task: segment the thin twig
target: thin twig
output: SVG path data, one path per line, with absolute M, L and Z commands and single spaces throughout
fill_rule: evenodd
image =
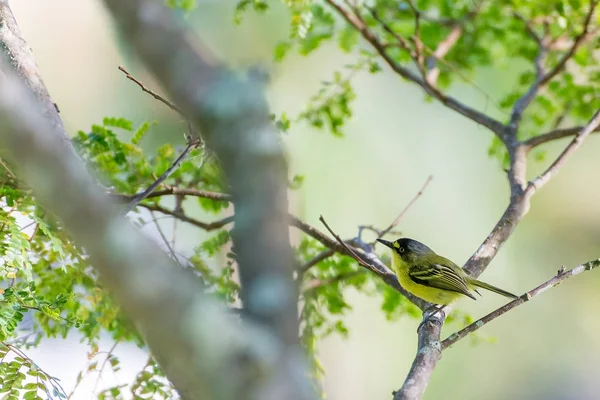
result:
M 329 279 L 322 280 L 316 279 L 308 282 L 303 288 L 302 293 L 305 296 L 321 288 L 349 279 L 353 278 L 366 272 L 365 268 L 358 271 L 353 271 L 341 274 L 336 276 Z
M 420 86 L 430 95 L 435 98 L 447 107 L 479 124 L 486 127 L 493 132 L 502 140 L 504 140 L 504 125 L 499 121 L 483 113 L 472 108 L 450 96 L 445 94 L 435 87 L 431 85 L 413 72 L 396 62 L 386 51 L 386 47 L 368 27 L 357 17 L 339 4 L 334 0 L 325 0 L 331 7 L 351 25 L 360 32 L 364 39 L 368 41 L 393 71 L 402 77 Z
M 382 238 L 384 236 L 397 226 L 399 222 L 404 215 L 415 203 L 423 193 L 433 178 L 433 175 L 430 175 L 426 180 L 422 187 L 412 199 L 405 207 L 390 225 L 379 234 L 378 239 Z M 371 245 L 375 245 L 378 242 L 374 241 Z
M 590 32 L 591 23 L 598 0 L 590 0 L 590 8 L 587 13 L 584 21 L 583 30 L 581 34 L 576 37 L 572 45 L 569 50 L 559 61 L 553 69 L 552 69 L 545 75 L 540 83 L 543 85 L 547 83 L 555 76 L 562 71 L 566 64 L 569 59 L 571 59 L 579 47 L 583 43 Z
M 137 84 L 141 89 L 141 90 L 150 95 L 157 100 L 161 102 L 179 114 L 187 120 L 187 118 L 182 110 L 172 102 L 168 100 L 164 97 L 158 94 L 144 85 L 141 81 L 132 76 L 123 66 L 118 66 L 118 69 L 125 74 L 126 78 Z
M 155 211 L 151 210 L 150 212 L 155 226 L 156 226 L 158 232 L 166 246 L 174 261 L 181 266 L 182 266 L 178 259 L 178 258 L 173 248 L 166 237 L 155 215 Z M 175 220 L 177 220 L 176 217 Z
M 120 342 L 117 339 L 106 354 L 106 358 L 103 361 L 98 371 L 98 375 L 96 380 L 92 394 L 94 396 L 97 392 L 98 387 L 102 376 L 102 373 L 108 362 L 112 356 L 113 353 L 115 349 Z
M 392 29 L 389 24 L 386 23 L 379 15 L 376 9 L 368 6 L 363 6 L 370 12 L 372 17 L 383 27 L 386 32 L 393 36 L 398 43 L 399 47 L 408 52 L 412 59 L 416 58 L 416 54 L 407 40 Z
M 443 351 L 469 334 L 474 332 L 493 320 L 503 315 L 514 308 L 528 301 L 549 289 L 556 286 L 565 280 L 581 273 L 595 268 L 600 266 L 600 259 L 596 259 L 580 265 L 566 272 L 564 266 L 559 270 L 557 275 L 533 289 L 529 291 L 517 299 L 497 309 L 450 336 L 441 342 L 441 347 Z
M 459 40 L 463 32 L 463 26 L 460 24 L 456 24 L 449 33 L 444 40 L 441 41 L 433 52 L 432 56 L 434 57 L 436 62 L 435 66 L 428 71 L 426 76 L 426 80 L 431 84 L 435 84 L 438 78 L 440 73 L 440 69 L 437 64 L 437 62 L 442 60 L 445 56 Z
M 183 188 L 164 185 L 164 189 L 155 191 L 146 196 L 147 199 L 165 196 L 168 195 L 175 195 L 199 197 L 217 201 L 231 202 L 231 195 L 224 193 L 201 190 L 189 188 Z M 124 201 L 131 201 L 141 194 L 131 195 L 111 194 L 111 196 L 121 199 Z
M 17 179 L 13 172 L 11 170 L 8 166 L 1 157 L 0 160 L 0 164 L 6 171 L 10 177 L 16 180 Z
M 555 129 L 546 133 L 536 136 L 522 142 L 528 151 L 538 146 L 552 141 L 561 139 L 576 135 L 578 135 L 586 126 L 577 126 L 575 127 L 563 128 Z M 594 134 L 600 132 L 600 126 L 593 131 Z
M 206 231 L 210 231 L 222 228 L 227 225 L 234 221 L 234 216 L 229 216 L 224 218 L 210 223 L 205 223 L 189 217 L 182 213 L 173 211 L 158 205 L 144 204 L 140 204 L 140 206 L 149 210 L 159 212 L 163 214 L 170 215 L 182 221 L 196 226 Z
M 355 259 L 360 265 L 376 273 L 380 272 L 370 264 L 365 261 L 358 253 L 344 242 L 329 226 L 323 217 L 324 216 L 320 216 L 319 221 L 321 221 L 326 228 L 330 233 L 345 250 L 345 253 L 349 255 Z
M 566 161 L 569 156 L 579 148 L 583 141 L 589 134 L 597 129 L 600 125 L 600 110 L 599 108 L 588 123 L 580 132 L 569 144 L 551 165 L 540 175 L 529 184 L 526 191 L 533 193 L 544 185 L 557 173 L 560 168 Z
M 127 215 L 131 211 L 142 201 L 145 199 L 159 186 L 174 172 L 175 172 L 180 165 L 188 154 L 195 148 L 199 146 L 201 142 L 197 139 L 196 141 L 190 142 L 179 156 L 168 169 L 145 190 L 139 194 L 135 195 L 123 211 L 123 215 Z
M 571 59 L 577 50 L 585 41 L 590 31 L 591 20 L 598 2 L 597 0 L 592 0 L 590 3 L 590 8 L 585 18 L 584 23 L 583 32 L 577 36 L 568 51 L 550 71 L 544 73 L 544 69 L 542 63 L 548 51 L 548 45 L 545 38 L 540 38 L 534 31 L 530 23 L 516 13 L 515 16 L 524 22 L 529 35 L 532 36 L 538 45 L 538 53 L 534 61 L 536 72 L 536 78 L 526 93 L 518 99 L 514 106 L 510 121 L 510 125 L 513 129 L 513 133 L 516 134 L 516 130 L 526 109 L 536 96 L 539 90 L 549 82 L 564 69 L 569 59 Z
M 315 265 L 334 255 L 335 251 L 331 249 L 326 249 L 304 264 L 302 265 L 296 270 L 299 275 L 303 274 Z

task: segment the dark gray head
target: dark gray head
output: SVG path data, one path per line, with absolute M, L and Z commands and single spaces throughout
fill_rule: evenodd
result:
M 379 242 L 392 249 L 396 253 L 404 260 L 419 258 L 428 255 L 435 254 L 435 252 L 421 242 L 408 238 L 399 238 L 393 242 L 385 241 L 387 240 L 377 239 Z

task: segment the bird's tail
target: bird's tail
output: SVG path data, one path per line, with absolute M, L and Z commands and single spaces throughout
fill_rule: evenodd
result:
M 518 296 L 499 288 L 484 282 L 475 279 L 471 279 L 469 283 L 474 286 L 477 287 L 485 289 L 509 298 L 516 299 L 518 298 Z

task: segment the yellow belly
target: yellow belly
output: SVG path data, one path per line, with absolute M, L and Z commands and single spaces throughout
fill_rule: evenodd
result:
M 399 263 L 405 263 L 400 260 L 394 260 L 394 265 L 400 285 L 409 292 L 418 297 L 430 303 L 441 305 L 447 305 L 464 295 L 459 293 L 425 286 L 414 282 L 408 275 L 408 268 L 404 268 L 399 265 Z

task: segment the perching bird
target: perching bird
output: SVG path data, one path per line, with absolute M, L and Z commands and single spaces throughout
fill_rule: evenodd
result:
M 410 238 L 401 238 L 393 242 L 377 239 L 381 243 L 390 248 L 393 253 L 392 264 L 401 286 L 409 292 L 425 301 L 439 305 L 429 318 L 439 311 L 444 307 L 464 295 L 475 300 L 476 298 L 472 292 L 479 293 L 476 288 L 483 288 L 512 299 L 517 299 L 518 296 L 489 284 L 470 277 L 463 269 L 450 260 L 437 254 L 424 244 Z

